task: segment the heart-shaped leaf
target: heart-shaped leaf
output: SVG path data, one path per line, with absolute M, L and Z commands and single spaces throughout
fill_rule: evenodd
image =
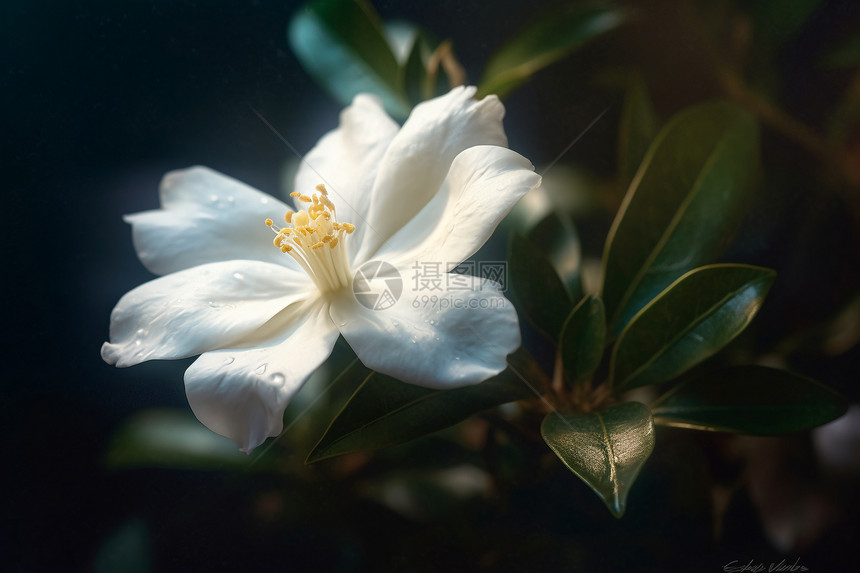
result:
M 354 96 L 360 93 L 373 93 L 381 97 L 387 111 L 397 118 L 406 117 L 411 109 L 405 97 L 401 68 L 386 38 L 382 23 L 370 4 L 363 0 L 316 0 L 308 4 L 293 17 L 288 30 L 288 39 L 292 49 L 307 71 L 343 105 L 350 104 Z
M 578 304 L 568 317 L 563 326 L 559 344 L 559 349 L 565 378 L 572 384 L 578 384 L 590 379 L 594 371 L 599 365 L 603 352 L 606 335 L 605 314 L 601 299 L 595 295 L 589 295 Z
M 634 315 L 654 297 L 687 271 L 713 261 L 725 247 L 742 219 L 758 170 L 758 128 L 750 113 L 729 102 L 716 102 L 696 106 L 677 115 L 658 135 L 639 168 L 610 231 L 604 254 L 604 274 L 602 295 L 611 327 L 611 335 L 617 336 Z
M 412 385 L 378 373 L 371 373 L 356 391 L 331 423 L 323 436 L 308 456 L 307 463 L 313 463 L 328 458 L 354 452 L 377 449 L 406 442 L 451 426 L 485 409 L 505 403 L 536 396 L 532 388 L 542 384 L 535 371 L 539 368 L 525 352 L 521 350 L 508 357 L 512 366 L 495 377 L 476 385 L 447 390 L 435 390 Z M 522 382 L 521 375 L 529 382 Z
M 595 491 L 615 517 L 621 517 L 625 511 L 628 494 L 643 465 L 653 450 L 655 441 L 653 421 L 648 407 L 638 402 L 628 402 L 613 406 L 601 412 L 586 414 L 565 414 L 553 412 L 546 416 L 540 429 L 545 441 L 566 466 Z
M 757 312 L 775 277 L 775 271 L 746 265 L 722 264 L 708 266 L 693 270 L 680 278 L 637 314 L 620 336 L 613 351 L 610 378 L 615 387 L 626 389 L 667 380 L 679 375 L 720 350 L 746 327 Z
M 749 365 L 724 368 L 683 382 L 661 398 L 653 408 L 655 423 L 668 426 L 759 435 L 770 435 L 805 430 L 830 422 L 845 413 L 847 406 L 845 399 L 833 390 L 814 380 L 785 371 L 766 367 Z

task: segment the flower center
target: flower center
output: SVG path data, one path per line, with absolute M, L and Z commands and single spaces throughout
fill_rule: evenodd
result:
M 355 225 L 337 222 L 335 205 L 328 196 L 328 192 L 323 184 L 318 184 L 316 188 L 317 193 L 309 196 L 296 192 L 290 194 L 301 202 L 309 204 L 307 210 L 287 211 L 283 218 L 288 225 L 280 228 L 274 227 L 272 219 L 267 219 L 266 223 L 276 234 L 273 245 L 297 261 L 317 286 L 322 293 L 338 290 L 349 285 L 352 277 L 346 258 L 343 246 L 347 236 L 355 230 Z

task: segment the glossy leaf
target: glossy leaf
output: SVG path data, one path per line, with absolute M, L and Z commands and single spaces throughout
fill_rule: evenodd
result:
M 626 389 L 667 380 L 679 375 L 719 351 L 745 328 L 756 314 L 775 277 L 774 270 L 744 265 L 723 264 L 703 267 L 690 272 L 674 283 L 637 314 L 618 339 L 612 354 L 610 379 L 617 388 Z
M 573 301 L 579 301 L 583 295 L 583 290 L 580 271 L 581 259 L 581 246 L 579 237 L 570 218 L 557 212 L 552 212 L 545 217 L 528 232 L 527 237 L 541 252 L 545 254 L 571 295 Z
M 596 37 L 619 26 L 626 18 L 626 13 L 617 7 L 586 5 L 572 5 L 546 15 L 528 25 L 498 51 L 490 60 L 485 70 L 480 84 L 478 97 L 493 94 L 503 97 L 524 83 L 537 71 L 563 58 Z
M 632 180 L 648 149 L 657 133 L 658 124 L 647 93 L 647 89 L 642 80 L 632 81 L 627 92 L 622 110 L 619 124 L 618 163 L 619 181 L 625 190 Z
M 482 410 L 508 402 L 534 397 L 534 391 L 528 385 L 539 386 L 540 382 L 533 375 L 532 369 L 538 367 L 521 351 L 508 358 L 516 372 L 509 368 L 495 377 L 476 385 L 447 390 L 435 390 L 408 384 L 378 373 L 370 374 L 331 423 L 323 436 L 308 456 L 307 463 L 313 463 L 328 458 L 349 453 L 383 448 L 412 440 L 456 424 Z M 530 384 L 525 384 L 519 375 L 523 375 Z
M 663 425 L 713 431 L 720 431 L 759 435 L 770 435 L 805 430 L 830 422 L 846 412 L 848 404 L 838 393 L 816 381 L 790 372 L 761 366 L 737 366 L 714 371 L 681 383 L 658 401 L 653 410 L 655 423 Z
M 288 39 L 292 49 L 307 71 L 343 105 L 348 105 L 357 93 L 373 93 L 381 97 L 388 112 L 397 117 L 405 117 L 411 109 L 407 102 L 403 91 L 401 69 L 385 35 L 381 22 L 370 4 L 363 0 L 316 0 L 309 3 L 293 17 L 288 30 Z
M 628 402 L 613 406 L 601 412 L 585 414 L 564 414 L 553 411 L 544 418 L 541 429 L 544 440 L 567 467 L 595 491 L 615 517 L 621 517 L 625 511 L 628 494 L 642 467 L 653 450 L 655 441 L 653 421 L 648 407 L 638 402 Z
M 105 456 L 106 465 L 113 468 L 159 467 L 193 469 L 211 469 L 218 470 L 249 467 L 252 458 L 240 452 L 234 442 L 207 429 L 191 413 L 184 410 L 145 410 L 126 420 L 113 437 Z
M 559 348 L 565 377 L 571 384 L 577 384 L 589 380 L 601 361 L 605 344 L 606 330 L 604 307 L 599 296 L 589 295 L 578 304 L 565 321 L 560 337 Z
M 565 319 L 574 306 L 571 296 L 548 258 L 530 241 L 518 233 L 512 233 L 509 250 L 509 277 L 518 305 L 532 324 L 552 341 L 558 340 Z
M 633 181 L 610 231 L 604 254 L 604 274 L 602 294 L 613 336 L 618 334 L 634 315 L 654 297 L 685 272 L 713 261 L 725 247 L 742 219 L 746 207 L 751 199 L 758 163 L 758 128 L 752 116 L 732 103 L 715 102 L 695 106 L 676 116 L 661 132 L 649 150 Z

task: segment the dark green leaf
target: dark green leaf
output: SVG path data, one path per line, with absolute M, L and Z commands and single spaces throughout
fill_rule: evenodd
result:
M 626 14 L 617 7 L 572 5 L 548 14 L 526 26 L 519 34 L 500 49 L 490 60 L 484 72 L 477 97 L 493 94 L 503 97 L 524 83 L 535 72 L 561 59 L 596 37 L 619 26 L 626 18 Z
M 838 393 L 816 381 L 790 372 L 759 366 L 739 366 L 708 373 L 680 384 L 658 401 L 653 410 L 655 422 L 662 425 L 714 431 L 722 431 L 758 435 L 770 435 L 805 430 L 830 422 L 845 413 L 848 404 Z
M 509 279 L 520 308 L 533 325 L 552 341 L 558 340 L 564 321 L 574 306 L 570 295 L 558 274 L 549 260 L 532 242 L 517 233 L 512 233 L 509 248 Z
M 657 121 L 647 93 L 646 85 L 640 80 L 632 82 L 628 89 L 620 119 L 618 150 L 618 168 L 620 184 L 626 189 L 630 184 L 657 132 Z
M 307 459 L 307 464 L 343 454 L 387 447 L 421 437 L 453 425 L 482 410 L 505 403 L 535 396 L 533 390 L 509 367 L 497 376 L 477 385 L 448 390 L 435 390 L 408 384 L 378 373 L 372 373 L 356 391 L 330 425 Z M 541 384 L 532 374 L 533 362 L 521 351 L 509 356 L 510 363 L 534 386 Z
M 626 389 L 671 379 L 716 353 L 742 331 L 756 314 L 775 277 L 773 270 L 744 265 L 723 264 L 703 267 L 690 272 L 674 283 L 637 314 L 620 336 L 613 351 L 610 378 L 615 387 Z
M 852 68 L 860 66 L 860 33 L 850 37 L 845 41 L 836 49 L 827 55 L 824 59 L 824 63 L 827 67 L 839 69 Z
M 405 92 L 409 101 L 413 106 L 426 99 L 427 85 L 427 71 L 425 65 L 426 52 L 428 48 L 422 37 L 416 36 L 404 68 L 404 76 Z
M 288 39 L 291 47 L 307 71 L 343 105 L 348 105 L 356 94 L 366 92 L 375 94 L 381 97 L 388 112 L 397 117 L 405 117 L 411 109 L 406 101 L 402 84 L 401 69 L 386 38 L 381 22 L 370 4 L 363 0 L 317 0 L 308 4 L 292 18 L 288 31 Z
M 805 23 L 820 4 L 821 0 L 792 0 L 787 2 L 783 0 L 753 0 L 742 3 L 741 7 L 750 15 L 753 27 L 752 31 L 754 43 L 758 49 L 770 54 L 793 36 Z
M 599 296 L 590 295 L 581 301 L 568 317 L 562 329 L 559 346 L 565 378 L 572 384 L 576 384 L 589 380 L 600 362 L 605 344 L 606 330 L 604 307 Z
M 628 494 L 643 465 L 653 450 L 655 441 L 653 421 L 648 407 L 638 402 L 628 402 L 613 406 L 602 412 L 586 414 L 562 414 L 554 411 L 544 418 L 541 429 L 544 440 L 567 467 L 595 491 L 615 517 L 621 517 L 625 511 Z
M 112 440 L 105 457 L 105 464 L 113 468 L 144 467 L 160 467 L 194 469 L 213 469 L 218 470 L 248 467 L 252 459 L 238 450 L 238 446 L 231 440 L 214 433 L 201 424 L 191 413 L 184 410 L 148 410 L 139 413 L 128 419 L 119 429 Z
M 570 218 L 557 212 L 552 212 L 544 218 L 528 232 L 528 238 L 541 252 L 545 254 L 571 295 L 573 301 L 579 301 L 583 296 L 580 270 L 581 256 L 581 247 L 579 237 Z
M 736 229 L 751 198 L 758 167 L 758 129 L 752 115 L 731 103 L 715 102 L 696 106 L 677 115 L 661 132 L 649 150 L 634 180 L 611 229 L 604 253 L 603 298 L 610 324 L 611 335 L 617 335 L 635 314 L 654 297 L 685 272 L 713 261 L 725 247 Z

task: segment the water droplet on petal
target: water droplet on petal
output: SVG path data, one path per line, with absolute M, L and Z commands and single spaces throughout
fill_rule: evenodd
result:
M 278 385 L 282 385 L 284 384 L 286 380 L 285 376 L 279 373 L 277 373 L 272 375 L 271 379 L 272 383 Z
M 233 274 L 233 277 L 238 280 L 244 280 L 245 276 L 243 273 L 237 272 Z
M 235 360 L 235 358 L 233 357 L 226 357 L 222 365 L 225 366 L 232 364 Z
M 209 301 L 208 304 L 209 307 L 214 308 L 219 308 L 220 306 L 219 304 L 213 301 Z
M 208 198 L 213 202 L 217 202 L 219 198 L 217 195 L 213 194 Z
M 267 366 L 267 364 L 261 364 L 255 371 L 256 374 L 261 375 L 265 373 Z
M 227 201 L 231 203 L 235 202 L 235 197 L 232 196 L 228 196 Z

